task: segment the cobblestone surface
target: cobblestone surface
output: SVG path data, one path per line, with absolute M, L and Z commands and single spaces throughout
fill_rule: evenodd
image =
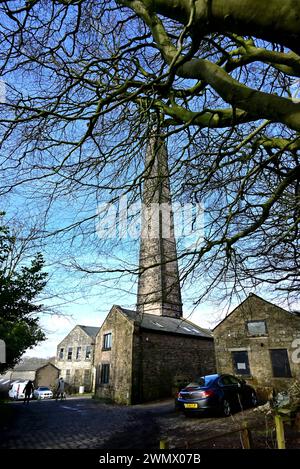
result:
M 28 405 L 18 402 L 9 404 L 11 412 L 10 418 L 0 430 L 0 448 L 38 448 L 47 449 L 60 448 L 64 449 L 71 448 L 101 449 L 128 448 L 159 448 L 159 437 L 156 417 L 172 412 L 173 406 L 172 401 L 131 407 L 110 405 L 84 398 L 75 398 L 64 401 L 33 401 Z
M 167 439 L 170 449 L 235 448 L 241 448 L 241 439 L 239 430 L 247 423 L 252 432 L 253 442 L 253 447 L 271 449 L 276 447 L 274 424 L 273 418 L 266 418 L 264 413 L 258 409 L 254 410 L 250 409 L 227 418 L 215 417 L 205 417 L 187 418 L 181 413 L 175 412 L 173 400 L 164 401 L 134 406 L 127 406 L 110 405 L 86 398 L 71 398 L 61 402 L 52 401 L 32 401 L 28 406 L 20 402 L 8 404 L 5 410 L 9 410 L 5 425 L 0 426 L 0 449 L 32 449 L 36 448 L 47 449 L 127 449 L 158 450 L 160 439 Z M 287 448 L 299 448 L 300 442 L 300 433 L 287 426 L 286 430 Z

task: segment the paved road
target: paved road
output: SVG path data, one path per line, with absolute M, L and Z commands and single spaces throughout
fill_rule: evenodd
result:
M 173 413 L 173 401 L 166 401 L 159 403 L 129 407 L 104 404 L 87 398 L 72 398 L 65 401 L 32 401 L 29 405 L 25 405 L 21 402 L 10 403 L 11 414 L 10 419 L 0 431 L 0 448 L 41 448 L 45 449 L 62 448 L 115 449 L 120 448 L 157 449 L 159 445 L 159 428 L 156 420 Z

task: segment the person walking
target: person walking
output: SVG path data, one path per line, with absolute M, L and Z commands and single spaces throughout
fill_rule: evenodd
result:
M 65 399 L 64 387 L 65 389 L 65 384 L 63 378 L 61 377 L 58 382 L 58 384 L 56 392 L 56 402 L 60 396 L 61 401 L 64 397 Z
M 31 395 L 32 394 L 34 389 L 33 382 L 30 380 L 29 380 L 26 385 L 24 389 L 24 405 L 27 401 L 27 404 L 29 404 L 29 402 Z

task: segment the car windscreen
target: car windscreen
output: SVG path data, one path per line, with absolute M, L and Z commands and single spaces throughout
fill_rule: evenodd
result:
M 207 385 L 205 384 L 205 380 L 202 376 L 201 378 L 197 378 L 197 379 L 189 383 L 186 387 L 198 387 Z
M 215 380 L 216 379 L 214 375 L 214 377 L 208 376 L 203 376 L 205 377 L 200 377 L 195 380 L 187 385 L 187 387 L 209 387 Z
M 51 390 L 47 387 L 39 387 L 38 390 L 41 391 L 48 391 Z

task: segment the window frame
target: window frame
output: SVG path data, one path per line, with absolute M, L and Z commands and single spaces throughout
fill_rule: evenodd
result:
M 279 348 L 277 349 L 269 349 L 270 359 L 271 363 L 272 371 L 273 378 L 292 378 L 292 374 L 290 365 L 290 361 L 289 357 L 288 350 L 284 348 Z M 278 374 L 275 373 L 276 366 L 274 366 L 273 356 L 274 358 L 273 351 L 274 353 L 274 354 L 280 352 L 285 352 L 285 356 L 286 360 L 285 365 L 287 373 L 283 375 L 283 374 L 278 375 Z M 278 365 L 277 368 L 278 370 Z M 286 366 L 287 364 L 287 368 Z
M 235 375 L 249 377 L 251 376 L 251 371 L 249 359 L 249 355 L 248 350 L 244 349 L 246 350 L 239 350 L 231 351 L 232 362 L 233 366 L 233 371 Z M 235 358 L 237 354 L 246 354 L 247 359 L 246 362 L 240 361 L 239 362 L 237 358 Z M 245 363 L 246 365 L 245 371 L 241 372 L 242 368 L 238 368 L 237 365 L 239 363 Z
M 110 364 L 108 363 L 103 363 L 101 364 L 100 377 L 100 384 L 103 385 L 108 385 L 110 380 Z
M 67 352 L 67 359 L 68 361 L 72 361 L 73 353 L 73 347 L 68 347 Z
M 82 349 L 81 345 L 80 347 L 77 347 L 76 350 L 76 360 L 80 361 L 81 359 Z
M 58 357 L 59 360 L 63 360 L 64 358 L 64 348 L 61 347 L 59 350 Z
M 91 360 L 92 356 L 92 347 L 91 345 L 87 345 L 86 347 L 85 354 L 85 360 Z M 88 354 L 89 352 L 89 356 Z
M 112 340 L 112 333 L 110 332 L 103 334 L 103 345 L 102 350 L 111 350 Z
M 263 320 L 250 320 L 246 321 L 246 329 L 248 337 L 264 337 L 268 336 L 268 332 L 266 320 L 262 319 Z M 263 323 L 264 325 L 265 332 L 263 333 L 251 333 L 249 330 L 249 324 L 253 324 L 254 323 Z

